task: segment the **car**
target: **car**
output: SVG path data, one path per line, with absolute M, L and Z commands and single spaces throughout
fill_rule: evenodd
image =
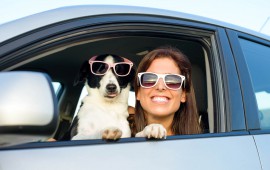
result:
M 217 169 L 221 170 L 236 169 L 249 170 L 270 169 L 270 78 L 268 74 L 270 70 L 270 37 L 266 35 L 230 24 L 211 19 L 179 12 L 159 9 L 131 6 L 109 5 L 83 5 L 81 6 L 65 7 L 47 11 L 20 19 L 0 26 L 0 138 L 0 169 L 40 169 L 125 169 Z M 117 141 L 91 140 L 65 141 L 47 142 L 48 138 L 60 139 L 67 130 L 77 112 L 81 96 L 84 96 L 83 85 L 74 86 L 74 80 L 83 62 L 96 54 L 111 53 L 126 57 L 137 65 L 145 54 L 158 46 L 170 45 L 179 49 L 187 55 L 191 62 L 195 94 L 201 121 L 204 126 L 204 133 L 191 135 L 174 135 L 162 140 L 139 138 L 123 138 Z M 131 88 L 131 99 L 134 98 Z

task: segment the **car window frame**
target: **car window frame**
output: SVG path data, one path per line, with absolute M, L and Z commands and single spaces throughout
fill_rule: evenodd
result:
M 210 41 L 212 42 L 211 46 L 215 46 L 209 52 L 212 56 L 208 57 L 210 58 L 212 86 L 215 92 L 213 95 L 223 96 L 220 99 L 216 96 L 214 98 L 215 111 L 221 115 L 215 118 L 219 124 L 224 124 L 223 127 L 216 127 L 217 133 L 210 134 L 206 134 L 175 136 L 169 137 L 169 139 L 179 139 L 188 137 L 192 138 L 203 137 L 239 135 L 247 135 L 244 119 L 242 104 L 242 99 L 237 94 L 233 95 L 235 88 L 240 89 L 238 81 L 229 81 L 229 75 L 236 75 L 235 65 L 230 48 L 225 30 L 224 28 L 208 24 L 199 23 L 195 21 L 188 21 L 175 18 L 169 18 L 157 16 L 127 15 L 117 15 L 109 16 L 105 16 L 87 17 L 83 19 L 74 19 L 70 21 L 65 21 L 35 30 L 19 36 L 5 42 L 4 43 L 1 48 L 7 48 L 0 55 L 1 56 L 0 61 L 1 62 L 0 69 L 3 67 L 2 62 L 6 67 L 11 66 L 16 61 L 11 61 L 16 58 L 18 62 L 26 60 L 31 50 L 36 48 L 38 54 L 38 50 L 42 51 L 42 48 L 55 45 L 61 38 L 64 38 L 60 41 L 72 41 L 72 38 L 66 38 L 71 34 L 76 34 L 79 29 L 87 28 L 94 25 L 120 23 L 136 22 L 147 25 L 147 22 L 158 23 L 164 25 L 169 24 L 172 26 L 190 28 L 190 33 L 194 33 L 194 29 L 200 29 L 206 31 L 211 32 Z M 141 141 L 142 139 L 122 139 L 118 141 Z M 239 119 L 242 123 L 239 125 L 236 123 Z M 221 81 L 220 77 L 224 77 L 224 81 Z M 11 48 L 14 44 L 15 48 Z
M 221 80 L 224 85 L 224 89 L 225 101 L 227 103 L 227 107 L 225 107 L 226 111 L 224 112 L 229 113 L 232 115 L 226 115 L 226 118 L 230 120 L 228 121 L 227 122 L 227 131 L 247 131 L 244 111 L 241 91 L 236 65 L 233 55 L 228 37 L 226 30 L 226 28 L 223 29 L 219 28 L 219 40 L 218 45 L 220 56 L 221 67 L 222 75 L 222 80 Z

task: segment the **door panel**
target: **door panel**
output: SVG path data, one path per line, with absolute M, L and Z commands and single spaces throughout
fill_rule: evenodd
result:
M 134 170 L 151 168 L 156 170 L 163 169 L 178 169 L 188 169 L 227 170 L 231 169 L 256 170 L 261 169 L 260 163 L 254 141 L 252 136 L 233 136 L 231 137 L 220 137 L 189 139 L 183 139 L 159 141 L 136 142 L 118 143 L 76 146 L 60 147 L 53 147 L 37 149 L 5 150 L 0 151 L 0 160 L 1 170 L 21 170 L 38 169 L 36 170 L 61 169 L 69 170 L 78 169 L 104 169 L 117 170 L 126 168 Z
M 266 170 L 270 169 L 270 136 L 269 134 L 266 134 L 262 135 L 255 135 L 254 137 L 258 150 L 262 166 L 262 169 Z

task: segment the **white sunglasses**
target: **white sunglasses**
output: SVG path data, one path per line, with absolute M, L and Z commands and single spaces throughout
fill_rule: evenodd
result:
M 165 85 L 168 89 L 175 90 L 179 90 L 181 87 L 185 79 L 185 76 L 177 74 L 160 74 L 149 72 L 140 72 L 142 73 L 138 73 L 139 82 L 141 87 L 146 88 L 151 88 L 155 86 L 160 78 L 162 78 Z

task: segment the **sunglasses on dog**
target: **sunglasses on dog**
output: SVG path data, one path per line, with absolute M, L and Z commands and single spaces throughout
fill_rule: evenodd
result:
M 140 72 L 142 73 L 138 73 L 139 82 L 141 87 L 146 88 L 151 88 L 155 86 L 160 78 L 162 78 L 165 85 L 168 89 L 175 90 L 179 90 L 181 87 L 185 79 L 185 76 L 177 74 L 158 74 L 150 72 Z
M 109 63 L 101 61 L 95 61 L 95 60 L 97 56 L 93 56 L 89 61 L 90 67 L 91 72 L 96 75 L 105 75 L 107 71 L 111 68 L 113 68 L 114 72 L 117 76 L 127 76 L 130 72 L 133 65 L 133 63 L 129 60 L 125 58 L 121 57 L 124 59 L 124 62 L 113 63 Z

